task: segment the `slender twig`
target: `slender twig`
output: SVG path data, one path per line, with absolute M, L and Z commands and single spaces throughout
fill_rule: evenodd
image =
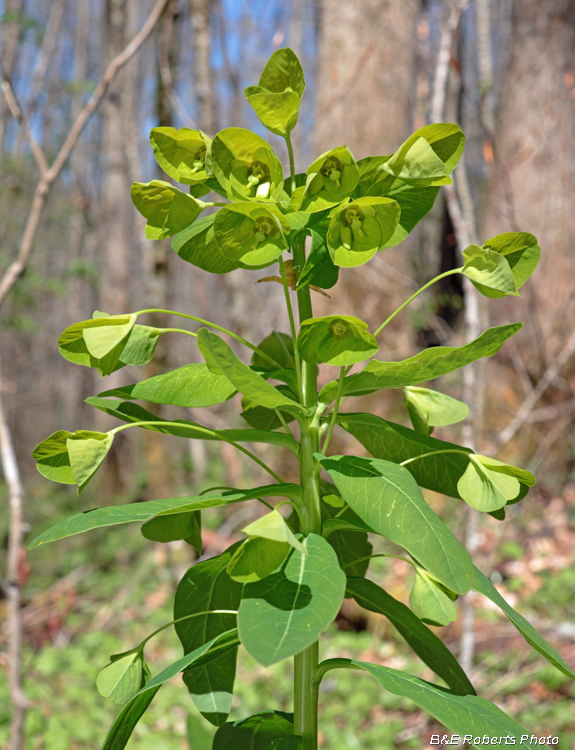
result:
M 28 120 L 19 105 L 15 94 L 1 61 L 0 62 L 0 69 L 2 72 L 2 81 L 0 85 L 9 109 L 15 120 L 19 123 L 25 138 L 29 145 L 39 170 L 40 176 L 43 176 L 48 171 L 48 164 L 42 149 L 33 136 L 29 126 Z
M 36 235 L 42 221 L 49 195 L 54 184 L 60 175 L 86 124 L 101 102 L 110 85 L 119 72 L 136 53 L 153 31 L 168 0 L 158 0 L 143 27 L 119 55 L 112 60 L 97 85 L 92 95 L 76 119 L 53 163 L 42 175 L 36 187 L 33 200 L 22 237 L 17 258 L 11 263 L 0 281 L 0 307 L 26 268 Z
M 163 427 L 176 427 L 200 432 L 227 443 L 231 445 L 258 464 L 278 482 L 283 484 L 283 480 L 269 467 L 261 460 L 247 449 L 232 440 L 213 430 L 196 425 L 187 425 L 182 423 L 156 420 L 135 422 L 119 426 L 111 430 L 109 434 L 115 434 L 126 429 L 133 427 L 141 427 L 154 426 L 159 429 Z

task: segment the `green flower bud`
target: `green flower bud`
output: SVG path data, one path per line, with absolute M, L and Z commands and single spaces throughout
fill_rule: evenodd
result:
M 334 205 L 349 197 L 357 185 L 359 178 L 359 170 L 353 156 L 347 147 L 342 146 L 325 153 L 316 159 L 306 172 L 308 176 L 302 206 L 302 210 L 309 212 L 316 212 Z
M 212 160 L 214 172 L 219 182 L 232 200 L 272 200 L 283 189 L 283 169 L 277 157 L 269 145 L 260 137 L 248 130 L 237 128 L 227 128 L 216 135 L 212 147 Z
M 362 361 L 376 354 L 378 350 L 378 345 L 375 339 L 367 330 L 367 324 L 361 320 L 352 316 L 328 316 L 306 320 L 302 325 L 298 337 L 298 350 L 305 361 L 311 364 L 325 363 L 337 366 L 345 366 Z
M 288 248 L 284 233 L 289 232 L 289 225 L 283 216 L 272 207 L 264 206 L 249 202 L 237 202 L 229 205 L 216 214 L 214 222 L 214 236 L 220 253 L 226 258 L 248 267 L 264 267 L 279 257 Z

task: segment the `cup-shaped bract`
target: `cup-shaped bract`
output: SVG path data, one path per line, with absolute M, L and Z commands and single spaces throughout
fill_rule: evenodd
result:
M 263 70 L 257 86 L 249 86 L 244 91 L 247 100 L 254 110 L 260 121 L 266 128 L 275 134 L 284 137 L 288 136 L 297 123 L 300 104 L 305 88 L 305 80 L 303 70 L 298 58 L 290 48 L 283 48 L 275 51 L 271 56 Z
M 335 265 L 346 267 L 358 266 L 370 260 L 381 247 L 382 249 L 394 233 L 400 218 L 400 207 L 392 198 L 375 197 L 362 197 L 341 206 L 333 215 L 327 232 L 327 244 L 330 255 Z
M 465 145 L 465 136 L 458 125 L 450 123 L 437 123 L 422 127 L 409 137 L 395 153 L 382 165 L 384 170 L 408 184 L 421 187 L 434 185 L 451 184 L 449 176 L 459 161 Z
M 297 341 L 298 350 L 302 358 L 310 364 L 318 364 L 325 363 L 336 366 L 348 366 L 362 361 L 376 354 L 379 349 L 376 339 L 367 330 L 367 323 L 353 316 L 335 316 L 335 315 L 309 319 L 302 322 Z
M 465 249 L 463 253 L 466 262 L 462 272 L 467 276 L 481 293 L 488 297 L 494 298 L 518 294 L 517 290 L 526 282 L 535 269 L 539 261 L 541 251 L 536 238 L 532 234 L 524 232 L 504 233 L 487 240 L 480 249 L 477 245 L 472 245 Z
M 190 185 L 201 183 L 208 179 L 211 175 L 208 171 L 208 157 L 212 140 L 201 131 L 183 127 L 179 129 L 171 127 L 156 127 L 150 131 L 150 142 L 153 149 L 155 159 L 164 172 L 179 183 Z
M 218 212 L 214 221 L 214 234 L 217 245 L 222 255 L 243 267 L 254 268 L 261 268 L 270 264 L 289 248 L 284 233 L 289 232 L 289 225 L 280 213 L 275 211 L 270 204 L 266 206 L 253 202 L 237 202 L 223 208 Z
M 204 203 L 191 196 L 184 193 L 169 183 L 158 180 L 154 180 L 149 183 L 133 183 L 131 190 L 132 201 L 137 209 L 147 220 L 145 235 L 147 239 L 157 240 L 169 237 L 181 231 L 193 223 L 205 207 Z
M 291 208 L 304 210 L 309 213 L 321 211 L 336 205 L 350 196 L 358 184 L 359 176 L 359 170 L 352 154 L 346 146 L 340 146 L 319 156 L 306 170 L 307 177 L 305 186 L 296 189 L 292 196 Z
M 273 200 L 283 188 L 283 170 L 279 159 L 266 141 L 250 130 L 232 127 L 220 131 L 214 138 L 211 154 L 213 171 L 219 183 L 228 193 L 232 199 Z

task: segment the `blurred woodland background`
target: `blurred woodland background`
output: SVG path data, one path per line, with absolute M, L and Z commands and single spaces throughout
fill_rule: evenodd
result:
M 163 336 L 155 359 L 141 372 L 127 368 L 100 382 L 95 370 L 73 366 L 58 355 L 57 340 L 63 329 L 101 309 L 112 314 L 150 307 L 175 309 L 212 319 L 257 343 L 273 329 L 288 330 L 279 284 L 254 284 L 265 272 L 241 271 L 215 277 L 176 258 L 168 241 L 146 241 L 143 220 L 130 201 L 130 183 L 164 177 L 154 162 L 147 135 L 154 125 L 198 127 L 210 134 L 230 125 L 251 128 L 265 137 L 287 165 L 283 142 L 264 131 L 243 97 L 243 87 L 256 83 L 267 58 L 277 47 L 290 46 L 302 59 L 308 85 L 295 138 L 297 172 L 321 152 L 345 143 L 356 157 L 392 153 L 413 130 L 438 119 L 460 123 L 467 136 L 465 155 L 455 173 L 455 186 L 439 194 L 433 209 L 405 243 L 344 274 L 328 298 L 314 299 L 316 315 L 337 309 L 377 325 L 416 289 L 437 274 L 459 266 L 465 245 L 507 231 L 529 231 L 537 236 L 543 252 L 540 266 L 519 297 L 481 302 L 455 275 L 433 287 L 388 327 L 380 359 L 402 359 L 427 346 L 463 344 L 488 325 L 524 320 L 525 326 L 492 361 L 474 367 L 465 382 L 457 372 L 437 385 L 473 406 L 469 427 L 442 428 L 439 437 L 472 441 L 478 451 L 535 471 L 539 483 L 502 523 L 486 517 L 479 524 L 457 501 L 426 493 L 430 503 L 479 557 L 481 567 L 573 666 L 575 657 L 575 231 L 575 1 L 566 0 L 42 0 L 0 1 L 0 337 L 1 379 L 0 440 L 4 481 L 0 489 L 3 590 L 0 594 L 0 743 L 15 750 L 97 749 L 116 708 L 98 695 L 93 680 L 111 653 L 122 651 L 171 617 L 167 600 L 195 553 L 182 542 L 156 546 L 142 539 L 137 528 L 73 538 L 26 554 L 26 542 L 59 519 L 92 506 L 196 493 L 211 484 L 250 485 L 261 478 L 229 446 L 182 441 L 151 433 L 122 433 L 91 487 L 78 499 L 74 489 L 51 485 L 37 474 L 31 454 L 34 446 L 56 429 L 104 428 L 107 419 L 82 402 L 87 396 L 200 359 L 193 341 Z M 492 611 L 467 599 L 460 620 L 440 632 L 451 649 L 459 651 L 479 691 L 538 733 L 560 736 L 562 748 L 575 747 L 574 690 L 559 673 L 544 665 Z M 322 701 L 323 748 L 379 749 L 425 748 L 436 725 L 407 702 L 381 693 L 365 679 L 360 685 L 345 673 L 326 683 Z M 346 603 L 330 633 L 329 649 L 405 667 L 428 677 L 387 623 Z M 132 746 L 144 749 L 209 748 L 209 725 L 187 715 L 191 704 L 184 688 L 169 685 L 135 732 Z M 234 719 L 257 710 L 262 694 L 274 695 L 278 708 L 290 710 L 288 663 L 266 671 L 242 656 Z M 223 551 L 259 508 L 208 515 L 204 537 L 206 555 Z M 375 562 L 373 572 L 394 595 L 407 600 L 409 578 L 400 562 Z M 400 393 L 389 391 L 362 404 L 380 415 L 407 424 Z M 191 417 L 210 428 L 241 420 L 229 403 Z M 157 670 L 179 651 L 175 639 L 166 633 L 149 656 Z M 268 445 L 255 449 L 292 482 L 295 467 Z M 342 431 L 334 436 L 333 451 L 360 448 Z M 10 725 L 11 701 L 21 724 Z M 161 415 L 190 416 L 165 407 Z

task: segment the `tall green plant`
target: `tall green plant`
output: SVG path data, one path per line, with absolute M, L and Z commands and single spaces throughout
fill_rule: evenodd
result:
M 201 553 L 201 510 L 258 498 L 268 512 L 245 528 L 246 537 L 219 556 L 193 564 L 181 580 L 174 600 L 174 626 L 185 656 L 153 678 L 144 658 L 145 645 L 155 632 L 130 651 L 112 656 L 97 680 L 99 692 L 123 705 L 104 742 L 104 750 L 121 750 L 162 683 L 180 671 L 199 712 L 217 727 L 213 747 L 218 750 L 246 747 L 315 750 L 318 740 L 318 689 L 326 672 L 347 667 L 366 672 L 388 691 L 411 699 L 453 733 L 518 737 L 526 731 L 476 692 L 460 665 L 427 624 L 444 625 L 457 618 L 456 598 L 474 589 L 500 607 L 532 647 L 571 679 L 575 674 L 525 619 L 514 611 L 473 563 L 472 558 L 424 500 L 420 487 L 442 492 L 502 520 L 506 507 L 522 499 L 536 480 L 526 471 L 430 436 L 435 426 L 457 423 L 468 415 L 467 405 L 420 385 L 495 353 L 521 328 L 521 322 L 490 328 L 465 346 L 430 348 L 403 362 L 378 360 L 380 333 L 420 290 L 377 328 L 349 315 L 313 316 L 310 287 L 326 290 L 336 283 L 340 269 L 367 263 L 376 253 L 401 243 L 430 208 L 462 154 L 465 138 L 458 125 L 442 123 L 422 127 L 391 155 L 355 159 L 345 145 L 323 153 L 303 174 L 296 174 L 290 134 L 296 123 L 305 85 L 302 67 L 292 50 L 280 49 L 268 60 L 258 85 L 246 88 L 246 97 L 264 126 L 287 141 L 291 174 L 285 178 L 280 161 L 266 140 L 244 128 L 226 128 L 213 138 L 191 129 L 155 128 L 150 135 L 155 157 L 169 177 L 190 187 L 187 193 L 162 180 L 133 184 L 132 197 L 147 221 L 146 235 L 153 240 L 174 235 L 172 247 L 183 260 L 215 274 L 279 265 L 291 332 L 272 332 L 257 346 L 215 323 L 175 311 L 145 309 L 115 316 L 96 311 L 92 319 L 71 325 L 58 340 L 63 357 L 108 375 L 126 365 L 144 365 L 153 357 L 158 338 L 169 330 L 194 337 L 204 362 L 101 393 L 87 402 L 124 423 L 107 432 L 58 430 L 33 451 L 40 473 L 50 479 L 84 488 L 102 463 L 117 433 L 134 427 L 189 438 L 228 442 L 268 472 L 271 484 L 250 489 L 214 489 L 200 495 L 101 508 L 74 516 L 39 535 L 31 547 L 104 526 L 140 521 L 145 538 L 159 542 L 184 539 Z M 433 684 L 392 668 L 346 659 L 318 660 L 318 640 L 336 615 L 346 595 L 367 609 L 385 615 L 443 684 Z M 465 265 L 436 278 L 461 272 L 488 298 L 515 295 L 537 265 L 541 250 L 531 233 L 506 233 L 464 250 Z M 263 666 L 294 658 L 294 714 L 267 710 L 241 721 L 227 722 L 232 702 L 237 653 L 240 644 Z M 405 550 L 404 562 L 416 570 L 408 608 L 365 576 L 373 553 L 368 534 L 382 536 Z M 211 429 L 189 421 L 160 419 L 136 401 L 199 408 L 222 403 L 240 392 L 247 428 Z M 340 411 L 344 400 L 389 388 L 402 388 L 413 430 L 370 414 Z M 291 451 L 299 464 L 300 484 L 289 483 L 242 444 L 268 443 Z M 370 457 L 327 453 L 336 425 L 362 443 Z M 197 330 L 149 327 L 138 321 L 151 312 L 177 316 L 202 326 Z M 334 366 L 336 377 L 317 392 L 318 364 Z M 225 336 L 248 349 L 250 365 L 237 356 Z M 215 191 L 224 201 L 202 202 L 208 191 Z M 281 504 L 291 508 L 289 518 L 277 511 Z M 216 206 L 221 210 L 199 218 L 205 209 Z

